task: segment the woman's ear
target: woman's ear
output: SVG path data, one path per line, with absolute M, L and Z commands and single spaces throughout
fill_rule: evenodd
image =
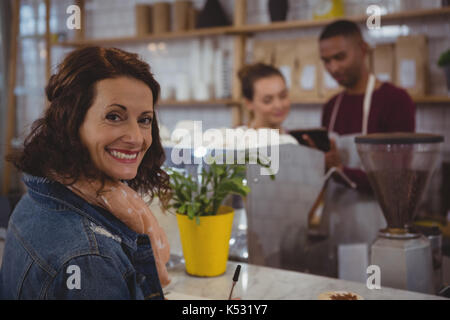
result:
M 251 125 L 251 123 L 254 119 L 254 108 L 255 110 L 253 103 L 249 99 L 245 98 L 243 99 L 243 103 L 245 107 L 245 112 L 244 119 L 245 117 L 244 123 L 247 123 L 247 126 L 250 127 Z
M 245 108 L 249 111 L 254 111 L 254 106 L 252 101 L 246 98 L 243 99 Z

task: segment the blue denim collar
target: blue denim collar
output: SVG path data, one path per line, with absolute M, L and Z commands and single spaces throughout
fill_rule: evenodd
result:
M 103 226 L 120 237 L 123 243 L 132 249 L 137 251 L 137 240 L 140 235 L 129 228 L 109 212 L 104 209 L 90 204 L 60 183 L 44 177 L 39 177 L 24 173 L 22 179 L 28 188 L 31 197 L 35 192 L 41 196 L 39 197 L 33 197 L 35 201 L 40 201 L 43 203 L 56 202 L 73 209 L 73 211 L 87 218 L 97 225 Z

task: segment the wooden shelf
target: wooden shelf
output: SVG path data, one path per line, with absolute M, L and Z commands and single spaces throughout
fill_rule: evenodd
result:
M 340 18 L 330 18 L 332 19 L 308 20 L 286 21 L 267 24 L 246 25 L 241 27 L 237 27 L 233 29 L 233 33 L 239 34 L 282 30 L 297 29 L 316 27 L 324 26 Z M 388 14 L 381 16 L 381 21 L 392 21 L 402 19 L 407 19 L 429 17 L 450 14 L 450 6 L 436 9 L 426 9 L 406 11 Z M 345 16 L 341 18 L 353 21 L 357 23 L 366 22 L 368 15 L 359 15 L 357 16 Z
M 110 38 L 88 39 L 77 41 L 72 41 L 56 42 L 52 45 L 67 46 L 76 46 L 99 45 L 104 45 L 122 43 L 147 42 L 168 40 L 177 39 L 185 39 L 198 37 L 205 36 L 212 36 L 229 35 L 233 34 L 234 27 L 218 27 L 214 28 L 210 28 L 198 29 L 180 32 L 169 32 L 157 34 L 151 34 L 144 36 L 137 36 L 114 38 Z
M 240 105 L 241 102 L 230 99 L 218 99 L 216 100 L 191 100 L 187 101 L 167 100 L 162 100 L 157 104 L 162 107 L 169 106 L 181 107 L 186 106 L 197 106 L 220 105 L 232 106 L 235 105 Z M 450 104 L 450 96 L 437 96 L 429 95 L 431 96 L 416 97 L 412 97 L 413 101 L 417 104 Z M 291 100 L 291 105 L 325 104 L 331 97 L 329 98 L 311 98 Z
M 413 97 L 414 102 L 417 103 L 421 103 L 440 104 L 450 104 L 450 96 L 426 96 L 422 97 Z
M 413 101 L 417 104 L 450 104 L 450 96 L 434 96 L 430 95 L 432 96 L 416 97 L 412 97 Z M 296 105 L 318 104 L 324 104 L 329 100 L 325 98 L 308 98 L 310 99 L 292 100 L 291 102 L 293 105 L 298 104 Z
M 44 34 L 31 34 L 27 35 L 20 35 L 19 34 L 18 39 L 22 40 L 27 39 L 31 39 L 46 40 L 46 35 Z
M 224 105 L 228 106 L 237 105 L 240 103 L 231 99 L 215 99 L 213 100 L 191 100 L 187 101 L 167 100 L 162 100 L 157 104 L 162 107 L 169 106 L 183 107 L 184 106 L 198 106 L 219 105 Z
M 239 35 L 258 32 L 299 29 L 324 26 L 329 23 L 337 19 L 336 17 L 331 19 L 309 20 L 302 20 L 278 22 L 267 24 L 246 25 L 237 27 L 233 26 L 198 29 L 180 32 L 169 32 L 158 34 L 152 34 L 144 36 L 137 36 L 113 38 L 108 38 L 88 39 L 77 41 L 71 41 L 53 42 L 52 45 L 63 46 L 107 45 L 111 44 L 143 42 L 160 41 L 176 39 L 185 39 L 206 36 L 233 35 Z M 442 7 L 444 8 L 414 10 L 388 14 L 381 16 L 381 21 L 390 21 L 402 19 L 407 19 L 429 17 L 450 14 L 450 7 Z M 341 17 L 359 23 L 363 22 L 367 20 L 367 15 L 358 15 L 360 16 Z
M 291 100 L 291 104 L 294 105 L 298 104 L 298 105 L 317 104 L 321 104 L 321 105 L 327 102 L 328 100 L 328 98 L 308 98 L 306 99 L 297 99 Z

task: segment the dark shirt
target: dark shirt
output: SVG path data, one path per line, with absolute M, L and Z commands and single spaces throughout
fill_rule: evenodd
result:
M 403 132 L 415 132 L 415 105 L 411 98 L 405 90 L 385 82 L 377 89 L 373 93 L 368 121 L 368 133 Z M 339 110 L 337 114 L 333 131 L 341 135 L 362 133 L 362 128 L 363 106 L 364 94 L 352 95 L 344 93 Z M 358 190 L 370 192 L 371 188 L 365 172 L 359 169 L 344 167 L 344 171 L 357 185 Z M 333 109 L 338 95 L 336 95 L 324 105 L 322 116 L 322 126 L 328 128 Z

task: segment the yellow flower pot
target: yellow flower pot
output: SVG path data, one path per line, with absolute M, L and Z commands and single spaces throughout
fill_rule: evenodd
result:
M 225 273 L 229 250 L 229 242 L 231 235 L 234 212 L 233 208 L 225 206 L 221 206 L 216 216 L 200 216 L 200 225 L 197 225 L 195 218 L 192 220 L 186 215 L 176 213 L 182 247 L 185 263 L 186 272 L 191 275 L 208 277 L 217 276 Z

